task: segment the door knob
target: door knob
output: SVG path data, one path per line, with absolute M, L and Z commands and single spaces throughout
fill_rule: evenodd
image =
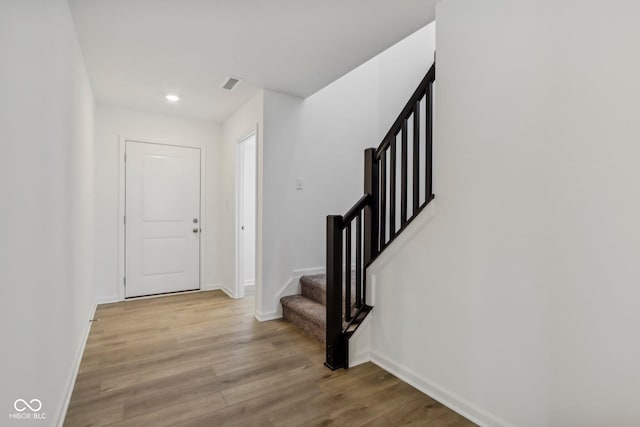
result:
M 193 228 L 193 233 L 198 233 L 199 232 L 199 228 Z
M 194 224 L 197 224 L 198 223 L 198 219 L 196 218 L 194 218 L 193 221 Z

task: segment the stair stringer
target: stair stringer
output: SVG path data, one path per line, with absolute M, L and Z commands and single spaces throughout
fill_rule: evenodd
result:
M 436 216 L 436 198 L 434 198 L 407 227 L 404 231 L 400 234 L 385 248 L 383 252 L 379 254 L 367 268 L 367 278 L 372 277 L 373 282 L 375 282 L 375 275 L 376 269 L 384 265 L 390 260 L 397 256 L 400 256 L 402 250 L 412 239 L 417 232 L 428 225 Z M 370 304 L 373 306 L 375 301 Z
M 376 296 L 376 269 L 384 265 L 391 259 L 399 254 L 402 249 L 411 239 L 416 232 L 425 227 L 433 220 L 436 214 L 436 203 L 434 198 L 424 209 L 398 238 L 394 240 L 384 252 L 377 257 L 367 269 L 367 299 L 366 303 L 373 308 L 366 316 L 348 339 L 348 366 L 353 367 L 371 361 L 372 327 L 372 316 L 375 316 Z
M 375 310 L 371 310 L 359 325 L 353 334 L 348 339 L 348 367 L 351 368 L 370 361 L 371 357 L 370 353 L 371 349 L 371 330 L 372 316 L 374 316 Z

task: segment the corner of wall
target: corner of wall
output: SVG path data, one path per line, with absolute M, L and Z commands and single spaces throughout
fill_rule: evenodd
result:
M 119 295 L 112 295 L 110 296 L 96 297 L 96 305 L 98 305 L 114 303 L 122 301 Z
M 226 285 L 222 284 L 221 284 L 219 288 L 222 291 L 230 298 L 233 299 L 238 299 L 239 297 L 235 295 L 233 291 L 229 289 Z
M 204 284 L 201 290 L 204 291 L 220 290 L 225 286 L 221 283 L 214 283 L 210 284 Z
M 301 291 L 299 281 L 302 276 L 308 275 L 325 274 L 325 267 L 313 267 L 293 270 L 289 278 L 286 282 L 273 297 L 270 301 L 270 305 L 265 312 L 265 310 L 256 310 L 256 318 L 261 321 L 271 320 L 282 317 L 282 307 L 280 303 L 280 298 L 287 296 L 299 294 Z
M 92 325 L 92 319 L 94 319 L 97 307 L 97 304 L 93 304 L 88 321 L 83 332 L 80 337 L 80 341 L 78 344 L 65 387 L 64 396 L 56 413 L 57 415 L 55 425 L 59 427 L 63 427 L 66 415 L 79 371 L 81 362 Z

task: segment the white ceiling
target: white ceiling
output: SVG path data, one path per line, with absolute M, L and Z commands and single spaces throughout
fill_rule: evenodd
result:
M 126 108 L 217 121 L 222 121 L 262 88 L 307 97 L 433 20 L 435 0 L 99 0 L 69 0 L 83 54 L 98 103 Z M 219 88 L 229 75 L 244 79 L 231 93 Z M 182 101 L 170 105 L 163 97 L 170 92 L 180 95 Z

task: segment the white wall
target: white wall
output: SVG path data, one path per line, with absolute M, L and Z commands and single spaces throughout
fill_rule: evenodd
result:
M 433 62 L 435 27 L 432 23 L 310 97 L 302 99 L 270 91 L 264 92 L 264 183 L 263 248 L 263 296 L 257 300 L 261 311 L 270 317 L 279 311 L 279 296 L 297 292 L 296 270 L 314 271 L 325 267 L 325 229 L 326 214 L 344 214 L 363 194 L 363 173 L 364 149 L 378 145 Z M 295 179 L 303 178 L 305 188 L 301 191 L 296 190 Z
M 257 172 L 259 176 L 262 172 L 263 106 L 263 91 L 258 94 L 225 121 L 222 127 L 223 153 L 222 182 L 223 204 L 223 216 L 222 245 L 225 250 L 222 256 L 222 282 L 227 293 L 236 298 L 244 296 L 244 287 L 237 283 L 236 276 L 237 261 L 236 222 L 236 167 L 237 163 L 236 152 L 238 142 L 253 132 L 257 132 Z M 260 247 L 262 239 L 262 185 L 259 180 L 257 188 L 257 207 L 256 246 Z M 258 250 L 256 256 L 256 300 L 259 300 L 261 273 L 261 251 Z
M 0 369 L 0 406 L 4 425 L 14 425 L 8 416 L 16 399 L 40 399 L 47 420 L 43 422 L 15 421 L 15 425 L 54 425 L 63 410 L 94 308 L 93 264 L 94 186 L 94 164 L 93 131 L 94 100 L 78 45 L 67 2 L 63 0 L 17 0 L 0 2 L 0 55 L 3 59 L 0 68 L 0 124 L 3 152 L 0 158 L 0 301 L 0 326 L 2 347 Z
M 376 295 L 372 329 L 373 359 L 488 425 L 549 426 L 631 426 L 640 424 L 637 387 L 640 383 L 640 337 L 637 326 L 640 322 L 640 266 L 637 255 L 640 238 L 640 172 L 640 123 L 638 116 L 640 61 L 634 45 L 640 38 L 640 4 L 632 2 L 524 0 L 448 0 L 437 8 L 437 46 L 438 52 L 436 126 L 434 152 L 435 218 L 416 229 L 404 247 L 375 267 Z
M 165 142 L 169 144 L 191 146 L 204 148 L 206 152 L 205 167 L 206 190 L 205 197 L 206 217 L 202 219 L 204 257 L 202 260 L 204 277 L 203 285 L 208 288 L 220 287 L 223 279 L 223 263 L 227 249 L 220 244 L 224 229 L 222 224 L 223 206 L 221 186 L 222 178 L 222 151 L 220 126 L 214 123 L 133 111 L 98 105 L 96 113 L 96 295 L 99 301 L 117 301 L 122 282 L 118 269 L 119 255 L 118 249 L 120 217 L 119 212 L 119 137 Z

